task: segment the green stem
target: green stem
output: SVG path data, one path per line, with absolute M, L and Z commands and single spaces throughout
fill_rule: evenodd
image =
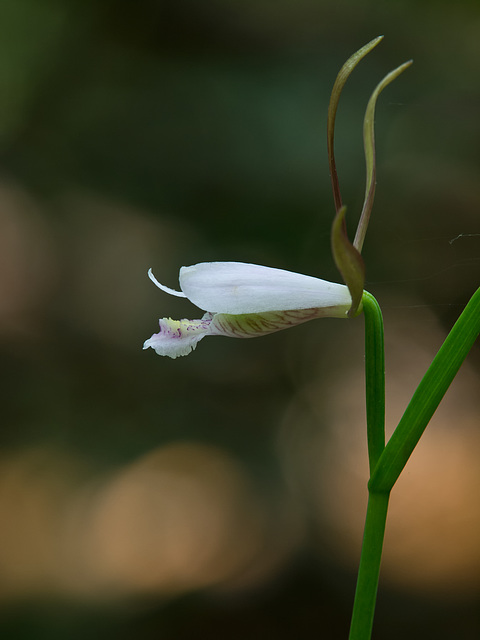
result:
M 361 556 L 356 589 L 354 605 L 350 630 L 349 640 L 370 640 L 373 623 L 384 536 L 388 506 L 389 494 L 370 493 L 367 510 Z
M 371 477 L 369 485 L 371 491 L 388 493 L 395 483 L 443 397 L 478 336 L 480 332 L 480 287 L 468 303 L 441 347 L 415 392 L 406 410 L 383 452 Z
M 383 322 L 381 310 L 375 298 L 369 292 L 364 292 L 362 299 L 365 322 L 365 358 L 367 437 L 369 462 L 371 475 L 385 447 L 385 371 Z M 375 607 L 389 495 L 371 493 L 369 497 L 361 556 L 350 631 L 350 640 L 370 640 Z
M 371 475 L 385 447 L 385 366 L 383 320 L 381 310 L 375 298 L 369 293 L 364 291 L 362 299 L 365 321 L 365 366 L 366 388 L 367 437 L 369 462 Z

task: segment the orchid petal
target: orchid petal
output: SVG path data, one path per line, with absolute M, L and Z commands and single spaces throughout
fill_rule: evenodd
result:
M 244 314 L 317 308 L 327 308 L 332 310 L 331 316 L 342 317 L 351 306 L 351 298 L 347 286 L 284 270 L 251 264 L 234 262 L 210 262 L 180 268 L 180 281 L 181 289 L 189 300 L 203 310 L 217 313 L 236 314 Z
M 181 297 L 185 298 L 186 296 L 183 292 L 179 291 L 177 291 L 159 283 L 153 274 L 151 267 L 148 271 L 148 276 L 151 280 L 158 288 L 167 293 L 174 296 Z
M 245 314 L 206 313 L 201 320 L 173 320 L 169 318 L 160 319 L 160 332 L 145 341 L 143 348 L 153 348 L 158 355 L 174 358 L 187 355 L 196 348 L 197 343 L 207 335 L 213 335 L 238 338 L 252 338 L 259 337 L 295 326 L 313 319 L 332 315 L 330 308 L 312 308 L 295 310 Z M 345 309 L 342 309 L 338 317 L 347 318 Z
M 213 315 L 209 333 L 213 335 L 223 335 L 228 337 L 245 338 L 259 337 L 295 326 L 316 318 L 333 316 L 330 308 L 312 308 L 292 310 L 245 314 L 230 314 L 218 313 Z M 335 317 L 347 318 L 347 314 L 343 308 Z

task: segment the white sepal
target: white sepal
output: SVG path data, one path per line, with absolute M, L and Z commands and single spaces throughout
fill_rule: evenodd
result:
M 335 308 L 334 316 L 343 316 L 343 307 L 346 313 L 351 305 L 351 298 L 347 286 L 284 270 L 251 264 L 235 262 L 208 262 L 180 268 L 180 286 L 186 297 L 202 310 L 218 313 L 238 314 L 257 313 L 280 310 L 292 310 L 314 308 Z

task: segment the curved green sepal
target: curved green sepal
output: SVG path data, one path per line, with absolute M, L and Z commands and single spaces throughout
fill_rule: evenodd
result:
M 367 105 L 364 120 L 363 130 L 365 161 L 366 161 L 366 186 L 364 203 L 353 245 L 361 252 L 374 200 L 376 181 L 376 166 L 375 143 L 374 128 L 375 108 L 378 97 L 385 87 L 395 79 L 414 62 L 410 60 L 387 74 L 377 86 L 371 96 Z
M 362 301 L 363 290 L 365 278 L 365 267 L 363 259 L 359 252 L 352 244 L 349 240 L 346 231 L 345 221 L 346 207 L 342 206 L 336 213 L 332 227 L 331 238 L 332 251 L 335 263 L 341 274 L 350 292 L 352 299 L 352 305 L 348 313 L 349 318 L 357 315 L 361 310 L 360 306 Z
M 371 41 L 356 52 L 345 62 L 338 74 L 333 87 L 328 108 L 327 125 L 327 144 L 330 173 L 336 212 L 340 209 L 342 205 L 339 184 L 334 155 L 334 131 L 336 114 L 341 93 L 346 82 L 351 73 L 357 65 L 384 37 L 380 36 Z

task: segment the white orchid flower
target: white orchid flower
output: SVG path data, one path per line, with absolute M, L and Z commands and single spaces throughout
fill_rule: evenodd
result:
M 312 319 L 322 317 L 346 318 L 352 302 L 347 286 L 284 270 L 251 264 L 235 262 L 209 262 L 181 268 L 179 278 L 181 291 L 177 291 L 158 283 L 150 268 L 148 275 L 157 287 L 169 294 L 188 299 L 207 313 L 199 320 L 175 320 L 164 318 L 160 320 L 160 331 L 144 342 L 143 349 L 153 348 L 157 354 L 173 358 L 186 355 L 196 348 L 197 343 L 207 335 L 219 335 L 241 338 L 257 337 L 294 326 Z

